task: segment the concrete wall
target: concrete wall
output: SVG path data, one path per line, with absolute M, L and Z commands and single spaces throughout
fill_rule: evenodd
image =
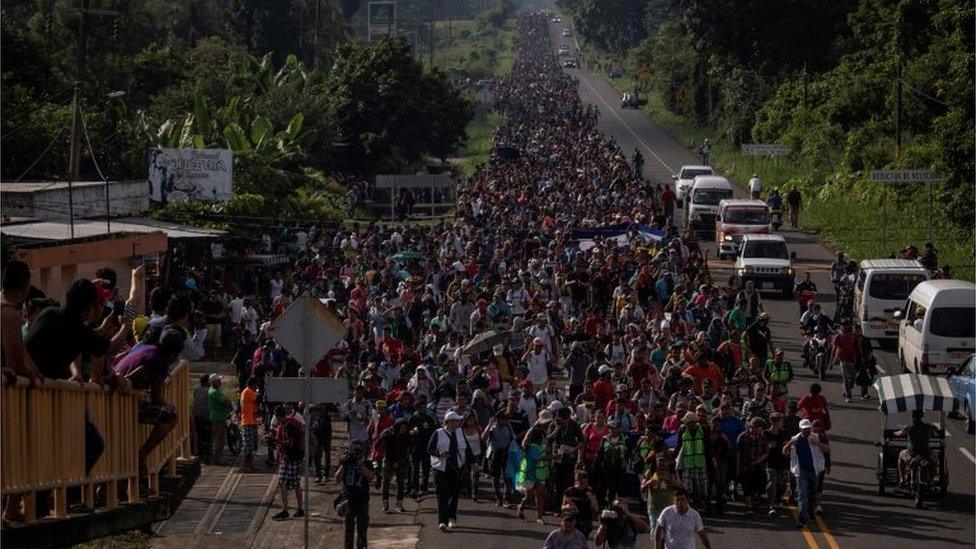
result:
M 29 192 L 4 189 L 2 193 L 4 214 L 11 216 L 21 216 L 44 220 L 63 220 L 69 218 L 69 193 L 66 185 L 60 183 L 48 189 L 42 189 Z M 140 213 L 149 209 L 148 183 L 144 180 L 109 182 L 109 208 L 112 216 L 125 216 Z M 73 200 L 73 207 L 75 218 L 91 218 L 104 217 L 106 211 L 104 182 L 87 182 L 75 185 L 72 190 Z

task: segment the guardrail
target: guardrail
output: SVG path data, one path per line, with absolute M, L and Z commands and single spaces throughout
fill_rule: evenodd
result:
M 142 392 L 113 392 L 98 386 L 60 380 L 45 380 L 42 385 L 31 388 L 28 379 L 18 377 L 17 382 L 0 387 L 0 439 L 3 445 L 3 462 L 0 468 L 0 495 L 23 497 L 26 523 L 36 521 L 37 493 L 50 491 L 54 499 L 49 513 L 52 518 L 67 517 L 67 490 L 80 486 L 85 506 L 110 508 L 118 505 L 120 484 L 128 501 L 138 501 L 140 495 L 138 455 L 139 447 L 149 434 L 150 426 L 138 424 L 138 402 L 148 396 Z M 160 473 L 174 474 L 176 457 L 189 457 L 189 403 L 188 364 L 180 361 L 166 381 L 164 399 L 177 410 L 178 424 L 149 456 L 146 463 L 150 490 L 158 490 Z M 97 427 L 104 442 L 104 451 L 87 475 L 85 468 L 85 416 Z

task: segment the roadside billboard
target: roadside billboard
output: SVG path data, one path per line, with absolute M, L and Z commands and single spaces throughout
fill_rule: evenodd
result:
M 149 150 L 149 161 L 148 176 L 150 199 L 155 202 L 183 201 L 191 199 L 215 202 L 227 201 L 231 197 L 232 183 L 233 153 L 227 149 L 182 149 L 157 148 Z
M 397 31 L 396 26 L 396 1 L 385 0 L 383 1 L 370 1 L 368 4 L 368 40 L 371 42 L 382 36 L 392 35 L 396 35 Z

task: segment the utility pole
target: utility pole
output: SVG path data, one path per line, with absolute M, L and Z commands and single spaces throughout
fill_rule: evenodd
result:
M 315 0 L 314 23 L 315 27 L 314 34 L 314 43 L 313 47 L 314 51 L 313 56 L 313 68 L 318 67 L 319 59 L 319 46 L 320 24 L 320 4 L 321 0 Z
M 808 81 L 807 64 L 804 60 L 803 70 L 802 93 L 803 106 L 806 107 L 808 103 L 807 104 L 808 92 Z
M 68 189 L 70 236 L 74 239 L 73 183 L 80 178 L 80 162 L 82 145 L 81 141 L 82 125 L 79 94 L 81 81 L 84 76 L 86 57 L 87 35 L 87 16 L 88 0 L 80 0 L 78 40 L 77 44 L 76 75 L 74 83 L 73 104 L 73 115 L 72 136 L 70 144 Z
M 897 71 L 897 77 L 896 86 L 897 90 L 896 107 L 896 141 L 895 158 L 896 162 L 900 161 L 902 149 L 902 135 L 901 126 L 903 105 L 902 94 L 903 67 L 901 57 L 899 56 Z

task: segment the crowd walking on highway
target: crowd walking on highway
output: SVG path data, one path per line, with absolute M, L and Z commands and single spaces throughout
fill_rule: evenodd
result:
M 559 526 L 545 541 L 546 548 L 633 547 L 640 536 L 650 536 L 658 547 L 710 546 L 702 517 L 725 514 L 732 502 L 750 512 L 786 517 L 795 502 L 798 527 L 816 519 L 830 468 L 830 405 L 819 383 L 800 388 L 796 370 L 779 347 L 758 289 L 735 278 L 714 281 L 695 237 L 674 226 L 674 189 L 642 179 L 641 166 L 596 128 L 596 111 L 581 104 L 574 78 L 562 71 L 552 50 L 546 17 L 525 13 L 519 22 L 519 55 L 510 74 L 492 84 L 496 107 L 507 120 L 494 134 L 492 159 L 458 187 L 457 219 L 443 224 L 302 230 L 295 240 L 292 265 L 256 288 L 204 291 L 199 274 L 186 273 L 179 288 L 153 290 L 148 316 L 114 294 L 114 272 L 73 284 L 63 307 L 47 307 L 21 331 L 20 303 L 32 304 L 27 267 L 8 263 L 3 278 L 3 361 L 5 373 L 100 382 L 146 389 L 153 395 L 139 408 L 139 420 L 155 427 L 139 453 L 142 460 L 172 427 L 175 414 L 159 390 L 178 357 L 199 359 L 206 344 L 233 346 L 238 394 L 229 398 L 219 374 L 202 376 L 192 396 L 195 453 L 211 463 L 222 463 L 228 441 L 250 469 L 264 442 L 277 475 L 282 507 L 275 520 L 303 516 L 300 476 L 305 430 L 311 431 L 314 481 L 341 487 L 335 506 L 345 519 L 345 547 L 368 547 L 370 491 L 380 495 L 384 512 L 403 512 L 405 500 L 436 495 L 438 529 L 445 534 L 465 526 L 460 497 L 505 509 L 514 521 L 560 516 Z M 321 300 L 348 330 L 342 342 L 311 369 L 311 376 L 347 379 L 351 398 L 340 405 L 313 405 L 307 418 L 298 403 L 272 403 L 264 397 L 268 377 L 299 374 L 299 366 L 270 338 L 269 324 L 303 292 Z M 871 379 L 870 345 L 846 322 L 830 344 L 845 379 L 845 398 L 858 385 L 866 398 Z M 803 324 L 813 334 L 830 332 L 834 322 L 823 319 L 809 277 L 797 285 Z M 332 469 L 332 421 L 345 421 L 349 443 Z M 85 450 L 91 467 L 101 451 L 99 435 L 87 425 Z M 4 518 L 17 520 L 16 500 L 10 499 Z M 707 162 L 708 142 L 698 151 Z M 791 213 L 800 208 L 787 196 Z M 77 367 L 83 354 L 88 372 Z

